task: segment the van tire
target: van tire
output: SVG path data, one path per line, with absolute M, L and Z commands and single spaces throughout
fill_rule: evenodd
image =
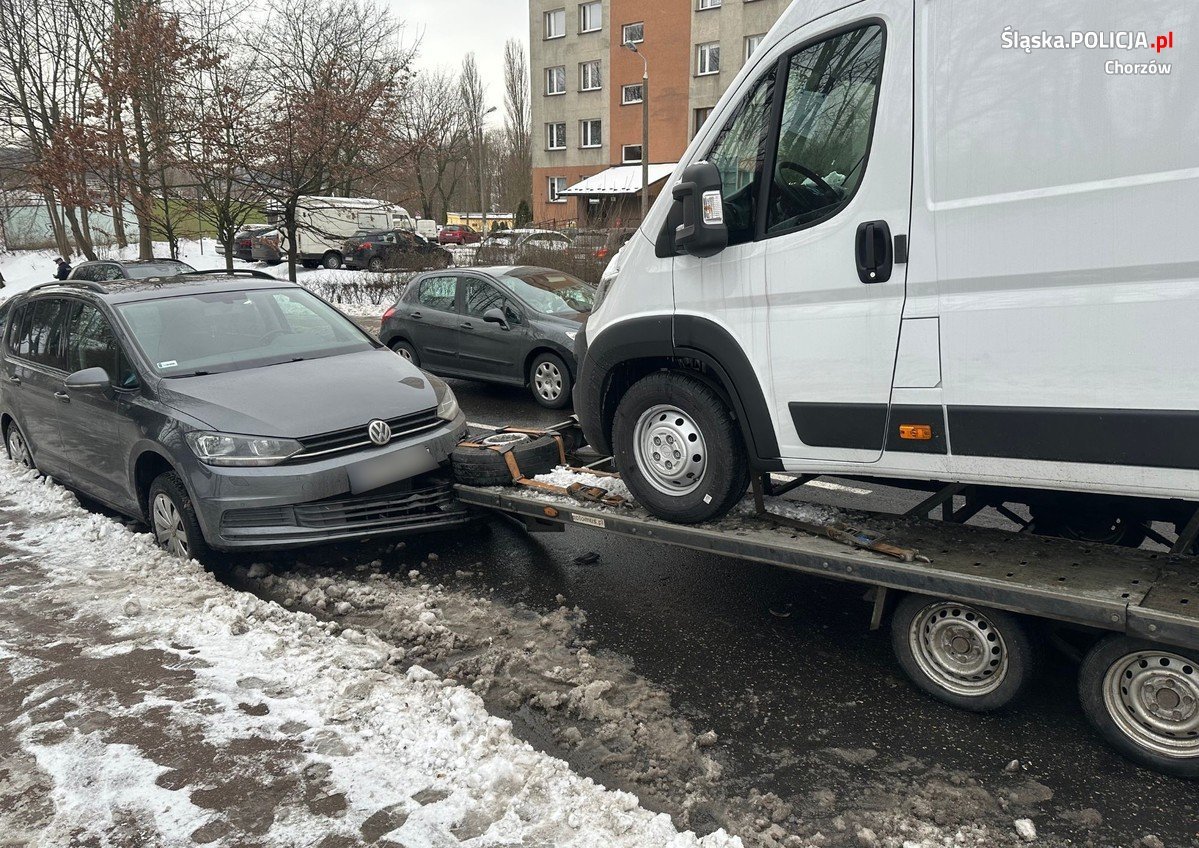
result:
M 173 471 L 166 471 L 159 475 L 151 485 L 147 496 L 146 513 L 151 532 L 159 546 L 179 556 L 185 556 L 203 563 L 208 559 L 211 551 L 203 535 L 193 504 L 179 475 Z M 174 529 L 185 546 L 185 551 L 172 547 L 170 537 L 163 538 L 168 531 L 161 514 L 155 512 L 161 498 L 169 501 L 175 512 L 167 512 L 167 517 L 177 517 L 178 522 Z
M 328 251 L 323 256 L 320 263 L 322 267 L 328 270 L 337 270 L 341 268 L 343 263 L 341 255 L 334 251 Z
M 467 445 L 458 445 L 451 454 L 451 464 L 456 482 L 466 485 L 487 486 L 510 485 L 515 481 L 503 454 L 488 447 L 475 447 Z M 528 478 L 552 471 L 562 462 L 557 440 L 550 436 L 529 437 L 518 434 L 510 434 L 513 440 L 511 450 L 521 474 Z M 490 437 L 480 437 L 477 441 L 485 444 Z
M 657 517 L 676 523 L 693 524 L 722 517 L 743 497 L 749 482 L 748 456 L 741 431 L 730 409 L 712 388 L 695 377 L 681 372 L 661 371 L 638 380 L 622 397 L 615 413 L 612 435 L 615 464 L 636 500 Z M 642 469 L 639 464 L 639 454 L 657 465 Z M 670 454 L 652 450 L 656 446 L 670 449 Z M 686 446 L 681 459 L 675 448 Z

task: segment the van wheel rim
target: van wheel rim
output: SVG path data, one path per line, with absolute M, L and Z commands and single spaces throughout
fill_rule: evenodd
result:
M 918 665 L 924 674 L 940 687 L 956 695 L 975 697 L 992 693 L 1005 681 L 1008 670 L 1008 653 L 1002 635 L 989 620 L 975 609 L 966 605 L 947 603 L 934 603 L 924 608 L 914 619 L 909 630 L 909 646 Z
M 634 453 L 637 466 L 650 484 L 660 492 L 674 496 L 686 495 L 696 490 L 702 483 L 707 463 L 706 443 L 699 427 L 688 413 L 672 405 L 656 405 L 645 411 L 638 420 L 634 429 Z
M 1139 747 L 1169 758 L 1192 759 L 1199 755 L 1199 669 L 1194 662 L 1172 652 L 1149 650 L 1128 654 L 1112 664 L 1105 675 L 1103 687 L 1105 707 L 1116 726 Z
M 542 362 L 536 368 L 534 374 L 534 389 L 540 397 L 548 401 L 555 401 L 560 397 L 563 387 L 563 380 L 561 371 L 556 365 L 550 362 Z
M 189 556 L 187 537 L 182 516 L 171 499 L 165 493 L 160 493 L 155 496 L 152 508 L 152 518 L 155 537 L 159 545 L 174 555 L 185 558 Z
M 11 460 L 28 468 L 32 468 L 33 466 L 31 455 L 23 436 L 17 427 L 14 425 L 10 427 L 8 434 L 8 449 Z

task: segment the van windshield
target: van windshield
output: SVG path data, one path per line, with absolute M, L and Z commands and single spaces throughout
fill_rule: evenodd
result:
M 543 269 L 531 270 L 519 269 L 499 277 L 499 281 L 520 299 L 539 312 L 560 317 L 580 318 L 592 310 L 594 302 L 594 289 L 582 280 L 565 273 Z
M 137 345 L 158 374 L 170 379 L 254 368 L 289 362 L 370 350 L 373 346 L 355 325 L 331 307 L 302 289 L 268 289 L 202 293 L 134 302 L 116 306 Z

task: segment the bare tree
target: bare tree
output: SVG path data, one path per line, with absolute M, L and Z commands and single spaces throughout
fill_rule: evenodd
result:
M 522 201 L 528 203 L 531 198 L 532 161 L 531 150 L 531 113 L 529 68 L 522 41 L 510 38 L 505 44 L 504 65 L 505 108 L 504 141 L 505 146 L 501 196 L 506 207 L 510 210 L 518 209 Z
M 479 200 L 482 217 L 482 231 L 486 231 L 489 188 L 487 177 L 488 169 L 486 158 L 487 151 L 484 141 L 486 115 L 488 111 L 485 105 L 485 89 L 479 74 L 475 57 L 473 52 L 467 54 L 464 60 L 459 81 L 459 88 L 462 112 L 470 140 L 475 149 L 475 168 L 477 196 Z
M 422 217 L 444 220 L 450 201 L 457 193 L 459 184 L 469 165 L 471 148 L 468 123 L 465 119 L 458 81 L 449 72 L 421 72 L 405 93 L 397 129 L 405 153 L 412 166 L 411 179 L 420 201 Z

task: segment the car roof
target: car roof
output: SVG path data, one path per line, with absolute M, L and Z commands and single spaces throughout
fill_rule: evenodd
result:
M 72 267 L 79 268 L 95 265 L 106 264 L 114 264 L 123 267 L 169 263 L 186 264 L 179 260 L 166 257 L 162 258 L 140 259 L 135 260 L 119 259 L 102 259 L 86 261 Z
M 43 284 L 27 290 L 29 295 L 78 293 L 82 290 L 110 303 L 121 303 L 205 293 L 214 293 L 252 289 L 300 288 L 297 284 L 264 276 L 241 274 L 230 275 L 220 270 L 210 272 L 162 277 L 153 277 L 137 280 L 123 279 L 96 283 L 89 281 L 66 281 Z

